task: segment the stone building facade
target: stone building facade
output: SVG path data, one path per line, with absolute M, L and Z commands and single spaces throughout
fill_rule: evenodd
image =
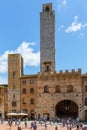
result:
M 65 72 L 60 71 L 58 72 L 56 71 L 55 62 L 55 12 L 52 7 L 52 3 L 47 3 L 49 4 L 44 4 L 42 7 L 42 11 L 40 14 L 40 72 L 34 75 L 24 75 L 23 70 L 23 59 L 20 54 L 9 54 L 8 57 L 8 84 L 6 88 L 4 85 L 0 86 L 0 93 L 1 91 L 0 98 L 0 111 L 2 116 L 5 117 L 7 112 L 26 112 L 28 113 L 28 117 L 32 119 L 37 115 L 38 117 L 46 115 L 48 118 L 57 116 L 60 117 L 70 117 L 74 118 L 79 117 L 81 121 L 82 120 L 87 120 L 87 74 L 83 74 L 81 73 L 81 69 L 76 70 L 72 69 L 71 71 L 65 70 Z

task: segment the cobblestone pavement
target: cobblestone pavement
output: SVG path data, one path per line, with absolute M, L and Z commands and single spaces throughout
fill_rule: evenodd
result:
M 14 123 L 11 128 L 9 127 L 8 123 L 3 123 L 5 124 L 0 124 L 0 130 L 17 130 L 17 124 L 15 127 Z M 30 125 L 30 124 L 29 122 L 26 129 L 25 126 L 23 122 L 20 124 L 20 125 L 22 129 L 23 130 L 31 130 Z M 37 124 L 37 130 L 46 130 L 44 125 Z M 58 123 L 57 128 L 58 126 L 58 130 L 67 130 L 67 127 L 65 126 L 59 125 Z M 55 130 L 56 125 L 48 125 L 47 130 Z M 74 128 L 71 129 L 73 130 L 77 130 L 76 127 Z M 87 126 L 86 129 L 83 130 L 87 130 Z M 81 130 L 83 129 L 78 129 Z
M 7 125 L 0 125 L 0 130 L 17 130 L 17 126 L 12 126 L 11 128 Z M 55 127 L 53 126 L 48 126 L 47 130 L 55 130 Z M 39 130 L 45 130 L 44 126 L 40 126 L 36 129 Z M 58 127 L 58 130 L 67 130 L 66 127 L 61 128 L 63 127 Z M 22 128 L 21 126 L 22 130 L 29 130 L 31 128 L 29 127 L 26 128 L 22 126 Z
M 17 130 L 17 126 L 14 125 L 10 128 L 8 124 L 0 124 L 0 130 Z M 30 130 L 28 129 L 32 130 L 30 128 L 30 125 L 26 126 L 28 127 L 26 129 L 25 127 L 22 123 L 20 126 L 21 126 L 22 130 Z M 48 125 L 47 130 L 55 130 L 55 125 Z M 42 125 L 38 125 L 37 130 L 45 130 L 45 129 L 44 125 L 40 126 Z M 58 125 L 57 128 L 58 126 L 58 130 L 67 130 L 67 127 L 65 127 Z M 71 129 L 74 130 L 76 130 L 76 128 Z

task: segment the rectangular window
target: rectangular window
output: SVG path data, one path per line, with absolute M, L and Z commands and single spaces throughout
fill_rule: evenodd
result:
M 34 88 L 30 88 L 30 93 L 34 93 Z
M 32 78 L 30 81 L 30 84 L 34 84 L 34 80 Z
M 22 83 L 24 85 L 26 85 L 26 80 L 23 80 Z

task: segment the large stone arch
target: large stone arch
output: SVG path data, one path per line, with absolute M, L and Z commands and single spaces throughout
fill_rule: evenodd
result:
M 85 121 L 87 121 L 87 110 L 85 110 Z
M 62 117 L 69 118 L 67 117 L 76 118 L 78 115 L 78 109 L 79 109 L 77 104 L 73 101 L 68 99 L 69 100 L 63 100 L 56 104 L 55 109 L 55 115 L 61 118 Z

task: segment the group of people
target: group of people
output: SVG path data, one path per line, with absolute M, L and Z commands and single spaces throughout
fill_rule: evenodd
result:
M 33 130 L 31 129 L 36 130 L 37 130 L 37 125 L 36 121 L 33 121 L 31 124 L 30 129 Z M 25 122 L 25 128 L 27 128 L 27 122 L 25 120 L 24 124 Z M 17 130 L 21 130 L 21 128 L 19 124 Z
M 31 130 L 34 129 L 32 130 L 37 130 L 37 125 L 36 121 L 33 121 L 31 124 Z
M 45 130 L 49 129 L 48 128 L 48 126 L 49 124 L 55 126 L 55 130 L 56 130 L 60 129 L 58 128 L 58 124 L 61 123 L 64 128 L 66 125 L 67 129 L 68 130 L 72 130 L 72 128 L 77 128 L 77 130 L 81 130 L 79 129 L 83 128 L 83 124 L 78 120 L 75 120 L 70 118 L 66 119 L 62 118 L 60 119 L 56 117 L 52 119 L 48 120 L 50 121 L 48 122 L 47 118 L 43 117 L 45 118 L 41 118 L 40 120 L 35 120 L 31 122 L 30 127 L 28 127 L 28 123 L 27 120 L 28 122 L 27 118 L 25 119 L 24 124 L 25 128 L 29 128 L 31 130 L 37 130 L 37 122 L 41 125 L 43 125 Z M 14 124 L 17 126 L 17 130 L 22 130 L 20 123 L 21 123 L 21 120 L 13 119 L 8 119 L 8 123 L 10 127 Z

